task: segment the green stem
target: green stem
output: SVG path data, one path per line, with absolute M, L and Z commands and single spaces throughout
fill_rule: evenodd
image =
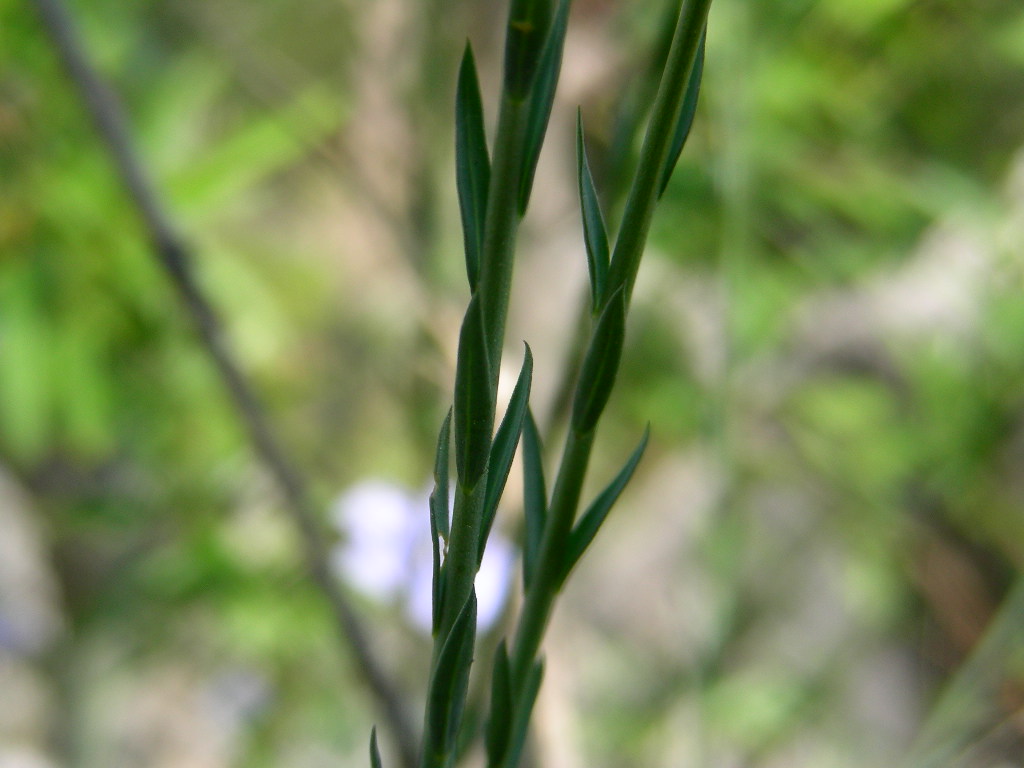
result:
M 525 680 L 539 649 L 550 615 L 553 603 L 561 586 L 563 574 L 563 557 L 567 540 L 572 529 L 589 461 L 594 438 L 593 430 L 581 435 L 569 429 L 538 555 L 537 566 L 528 592 L 525 596 L 511 659 L 512 684 L 517 690 Z
M 480 279 L 477 288 L 481 303 L 491 377 L 489 383 L 493 395 L 497 390 L 511 282 L 515 242 L 519 223 L 518 198 L 522 168 L 522 156 L 527 115 L 523 102 L 503 96 L 493 150 L 492 167 L 483 237 Z M 441 649 L 461 609 L 471 594 L 476 574 L 487 474 L 486 470 L 471 490 L 457 485 L 455 503 L 445 565 L 446 583 L 439 628 L 434 640 L 432 674 Z M 448 759 L 443 746 L 430 743 L 429 728 L 421 756 L 421 768 L 441 768 Z M 425 714 L 429 723 L 430 711 Z
M 711 0 L 687 0 L 682 6 L 648 129 L 613 254 L 604 300 L 613 295 L 620 286 L 625 286 L 627 300 L 631 293 L 657 201 L 660 173 L 669 152 L 675 125 L 682 107 L 686 87 L 704 29 Z M 520 693 L 539 649 L 558 592 L 562 585 L 564 548 L 574 523 L 594 439 L 594 430 L 581 435 L 570 429 L 557 476 L 533 579 L 525 597 L 511 659 L 513 688 Z
M 604 299 L 611 297 L 620 286 L 624 286 L 627 303 L 631 296 L 658 197 L 660 174 L 669 152 L 673 134 L 682 106 L 690 74 L 704 29 L 711 0 L 686 0 L 682 6 L 649 124 L 613 251 Z
M 502 96 L 498 124 L 494 142 L 491 176 L 483 236 L 481 272 L 477 290 L 480 294 L 492 379 L 492 387 L 496 392 L 503 346 L 505 326 L 511 287 L 515 242 L 519 224 L 518 199 L 523 162 L 522 158 L 527 114 L 524 101 Z

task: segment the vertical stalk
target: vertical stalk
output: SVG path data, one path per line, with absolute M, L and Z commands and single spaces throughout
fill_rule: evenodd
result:
M 711 0 L 686 0 L 682 7 L 642 148 L 639 162 L 627 200 L 611 260 L 605 300 L 624 285 L 627 304 L 631 296 L 658 195 L 658 184 L 661 171 L 670 150 L 672 135 L 682 107 L 686 87 L 705 26 Z
M 706 23 L 711 0 L 686 0 L 682 5 L 668 56 L 613 253 L 603 302 L 607 302 L 623 286 L 628 300 L 633 287 L 658 196 L 658 181 L 669 152 L 676 123 L 680 114 L 689 77 Z M 513 687 L 520 694 L 539 649 L 563 575 L 563 551 L 574 522 L 593 443 L 594 429 L 580 435 L 570 429 L 557 475 L 533 582 L 525 597 L 511 658 Z

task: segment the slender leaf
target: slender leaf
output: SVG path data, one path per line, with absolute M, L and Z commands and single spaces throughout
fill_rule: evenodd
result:
M 476 631 L 477 601 L 475 588 L 459 613 L 441 649 L 430 685 L 427 728 L 430 742 L 441 754 L 435 756 L 440 764 L 444 755 L 450 752 L 454 744 L 465 703 Z
M 577 113 L 577 171 L 583 223 L 584 237 L 588 261 L 592 298 L 592 310 L 596 312 L 603 298 L 610 258 L 609 243 L 604 218 L 594 184 L 586 153 L 581 112 Z
M 479 276 L 484 225 L 490 180 L 490 162 L 488 154 L 482 103 L 475 62 L 471 47 L 467 42 L 459 73 L 456 97 L 456 177 L 464 240 L 467 275 L 471 292 L 475 290 Z
M 523 149 L 523 165 L 521 169 L 519 197 L 519 212 L 522 216 L 527 209 L 535 175 L 536 168 L 550 116 L 561 66 L 571 0 L 559 0 L 559 4 L 542 52 L 536 76 L 536 82 L 529 95 L 527 124 Z
M 621 357 L 625 331 L 625 297 L 621 287 L 609 299 L 594 329 L 589 347 L 582 364 L 573 403 L 572 428 L 579 434 L 583 434 L 594 428 L 611 394 Z
M 478 562 L 482 559 L 487 537 L 496 514 L 498 505 L 508 477 L 522 430 L 525 416 L 527 411 L 532 381 L 533 362 L 532 351 L 526 344 L 523 364 L 504 417 L 498 429 L 490 452 L 489 467 L 483 511 L 483 524 L 481 528 Z
M 499 766 L 508 746 L 512 723 L 513 706 L 510 676 L 510 668 L 506 644 L 503 639 L 496 650 L 491 682 L 491 698 L 490 717 L 485 728 L 485 737 L 488 765 Z
M 630 480 L 646 448 L 649 437 L 649 426 L 639 444 L 620 471 L 612 481 L 598 496 L 586 510 L 572 531 L 566 546 L 564 564 L 563 581 L 590 544 L 615 503 Z
M 438 439 L 434 471 L 434 488 L 429 498 L 429 505 L 431 513 L 435 515 L 438 532 L 446 542 L 449 534 L 448 518 L 450 505 L 449 491 L 450 441 L 452 412 L 450 408 L 441 427 Z
M 504 761 L 503 768 L 515 768 L 518 764 L 525 741 L 532 712 L 543 676 L 543 661 L 538 661 L 531 668 L 519 698 L 515 703 L 515 712 L 512 730 Z
M 659 198 L 664 193 L 692 127 L 698 102 L 702 78 L 705 52 L 706 29 L 702 36 L 688 82 L 687 87 L 669 153 L 662 169 L 659 185 Z
M 371 768 L 382 768 L 382 762 L 379 751 L 377 741 L 376 727 L 374 725 L 371 730 L 370 747 L 370 752 Z
M 430 525 L 432 545 L 432 634 L 436 634 L 439 630 L 445 594 L 445 583 L 447 571 L 441 565 L 440 540 L 437 519 L 437 509 L 431 504 L 430 511 Z
M 523 427 L 523 437 L 524 506 L 525 524 L 523 555 L 523 569 L 524 591 L 529 588 L 536 565 L 547 516 L 547 508 L 541 439 L 532 412 L 528 410 L 527 417 Z
M 494 413 L 494 396 L 490 386 L 490 369 L 479 297 L 474 293 L 467 309 L 460 334 L 455 385 L 455 399 L 453 411 L 457 471 L 460 484 L 468 491 L 474 488 L 486 469 L 489 454 Z

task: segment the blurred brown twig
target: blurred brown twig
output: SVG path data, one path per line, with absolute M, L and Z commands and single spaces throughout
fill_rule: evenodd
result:
M 330 570 L 317 515 L 302 476 L 287 457 L 225 338 L 215 310 L 200 288 L 191 266 L 193 255 L 178 235 L 144 170 L 130 139 L 126 118 L 116 98 L 92 66 L 70 16 L 59 0 L 32 0 L 115 165 L 122 183 L 138 210 L 152 243 L 152 250 L 176 288 L 194 324 L 202 344 L 217 371 L 259 457 L 280 488 L 286 508 L 300 534 L 311 578 L 326 598 L 345 649 L 354 658 L 358 671 L 373 695 L 397 745 L 402 764 L 409 768 L 415 764 L 416 738 L 398 695 L 371 646 L 362 624 Z

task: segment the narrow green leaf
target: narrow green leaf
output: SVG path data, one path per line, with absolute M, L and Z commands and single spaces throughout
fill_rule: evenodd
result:
M 436 635 L 440 626 L 445 590 L 445 576 L 446 572 L 441 566 L 440 540 L 437 519 L 437 510 L 432 504 L 430 510 L 430 524 L 432 547 L 432 634 Z
M 485 736 L 488 765 L 499 766 L 507 749 L 511 732 L 513 708 L 509 662 L 505 640 L 502 640 L 497 649 L 495 656 L 491 682 L 491 699 L 490 716 L 486 725 Z
M 458 615 L 440 652 L 430 684 L 428 710 L 429 715 L 427 724 L 430 742 L 439 753 L 436 757 L 438 764 L 443 764 L 443 758 L 453 749 L 465 702 L 476 632 L 477 600 L 474 589 Z
M 706 29 L 702 36 L 688 82 L 687 87 L 669 153 L 662 169 L 659 185 L 659 198 L 664 193 L 692 127 L 696 111 L 702 79 L 705 51 Z
M 459 73 L 456 97 L 456 177 L 464 240 L 467 274 L 471 293 L 475 290 L 479 276 L 483 233 L 490 179 L 490 166 L 478 77 L 472 50 L 467 42 Z
M 523 428 L 523 437 L 524 508 L 525 524 L 523 554 L 523 569 L 524 591 L 529 588 L 539 554 L 541 541 L 546 524 L 547 512 L 546 492 L 543 465 L 543 453 L 539 431 L 531 411 L 528 412 Z
M 594 329 L 588 349 L 582 365 L 573 401 L 572 428 L 579 434 L 583 434 L 594 428 L 607 402 L 613 387 L 621 356 L 624 341 L 626 309 L 624 291 L 620 288 L 610 297 Z
M 485 546 L 511 467 L 522 430 L 525 416 L 527 411 L 532 381 L 533 361 L 531 348 L 526 344 L 523 364 L 504 417 L 498 429 L 491 447 L 483 514 L 478 562 L 482 559 Z
M 370 752 L 371 768 L 382 768 L 382 763 L 378 748 L 376 731 L 376 727 L 374 725 L 371 731 L 370 748 Z
M 524 745 L 532 712 L 540 687 L 543 676 L 543 661 L 538 661 L 531 667 L 520 697 L 515 703 L 515 711 L 513 727 L 505 757 L 503 768 L 516 768 Z
M 434 471 L 434 488 L 429 498 L 429 505 L 431 513 L 436 515 L 436 521 L 438 532 L 446 542 L 449 534 L 448 525 L 448 516 L 450 505 L 449 491 L 450 447 L 450 439 L 452 412 L 450 408 L 441 427 L 438 439 Z
M 604 218 L 594 184 L 586 153 L 581 112 L 577 112 L 577 158 L 578 184 L 582 213 L 584 237 L 588 261 L 592 298 L 592 311 L 597 311 L 603 298 L 610 258 L 609 243 Z
M 583 514 L 571 533 L 565 549 L 562 580 L 566 577 L 592 541 L 615 503 L 630 480 L 646 448 L 649 437 L 649 428 L 648 426 L 639 444 L 620 471 L 612 481 L 591 504 Z
M 467 309 L 460 334 L 455 385 L 455 397 L 453 411 L 457 473 L 461 486 L 468 491 L 473 489 L 486 469 L 489 454 L 494 413 L 494 397 L 490 385 L 490 369 L 479 297 L 474 293 Z
M 527 123 L 523 149 L 523 165 L 521 171 L 519 197 L 519 212 L 522 216 L 527 209 L 539 157 L 550 116 L 561 66 L 571 0 L 559 0 L 559 4 L 542 52 L 537 73 L 537 80 L 529 96 Z
M 549 36 L 553 4 L 553 0 L 512 0 L 506 34 L 504 89 L 507 97 L 521 102 L 530 92 L 540 67 L 545 44 Z

